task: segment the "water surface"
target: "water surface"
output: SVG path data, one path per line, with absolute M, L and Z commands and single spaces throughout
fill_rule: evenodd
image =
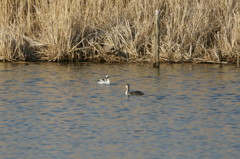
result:
M 159 71 L 146 64 L 122 65 L 70 64 L 42 63 L 18 64 L 0 63 L 0 159 L 30 159 L 34 158 L 43 159 L 84 159 L 88 158 L 119 159 L 154 159 L 163 158 L 194 159 L 211 158 L 236 159 L 240 158 L 240 75 L 239 68 L 232 66 L 181 64 L 162 64 Z M 130 84 L 132 90 L 140 90 L 144 92 L 145 96 L 134 96 L 128 97 L 124 96 L 126 82 Z M 98 78 L 102 78 L 109 74 L 112 83 L 108 87 L 96 84 Z

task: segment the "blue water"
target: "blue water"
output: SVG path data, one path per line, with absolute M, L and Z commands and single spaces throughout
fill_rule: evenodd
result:
M 118 64 L 114 65 L 37 63 L 21 64 L 0 63 L 0 159 L 67 159 L 84 159 L 88 158 L 101 159 L 166 159 L 172 158 L 183 159 L 200 159 L 204 158 L 233 159 L 240 159 L 240 69 L 230 65 L 222 66 L 214 65 L 180 64 L 162 64 L 159 71 L 146 64 Z M 125 83 L 130 83 L 132 90 L 140 90 L 144 92 L 145 96 L 125 96 Z M 110 77 L 111 85 L 103 86 L 96 83 L 98 78 L 104 78 L 107 73 Z

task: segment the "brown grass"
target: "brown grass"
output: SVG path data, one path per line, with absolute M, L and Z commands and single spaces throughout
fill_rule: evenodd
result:
M 109 62 L 153 61 L 152 45 L 154 44 L 154 14 L 155 10 L 160 10 L 160 42 L 159 44 L 161 53 L 160 58 L 163 61 L 181 61 L 204 62 L 208 61 L 219 62 L 236 62 L 240 49 L 240 0 L 226 0 L 222 1 L 216 0 L 154 0 L 152 1 L 142 0 L 60 0 L 56 1 L 44 0 L 5 0 L 0 2 L 0 61 L 36 60 L 57 61 L 86 61 Z

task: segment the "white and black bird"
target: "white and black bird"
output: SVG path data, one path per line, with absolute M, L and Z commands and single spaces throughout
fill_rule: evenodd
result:
M 110 84 L 110 80 L 108 75 L 105 76 L 107 77 L 103 79 L 99 79 L 97 83 L 100 84 L 108 84 L 109 85 Z
M 130 85 L 128 84 L 126 84 L 126 90 L 125 94 L 126 96 L 133 95 L 144 95 L 144 93 L 140 91 L 130 91 Z

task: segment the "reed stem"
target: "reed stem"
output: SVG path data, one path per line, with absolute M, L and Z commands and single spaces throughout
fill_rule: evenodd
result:
M 157 9 L 155 12 L 155 36 L 154 40 L 155 38 L 154 45 L 154 50 L 155 54 L 154 52 L 155 60 L 154 67 L 159 68 L 160 63 L 159 59 L 160 55 L 158 54 L 160 54 L 159 49 L 159 24 L 158 26 L 159 22 L 159 12 Z

